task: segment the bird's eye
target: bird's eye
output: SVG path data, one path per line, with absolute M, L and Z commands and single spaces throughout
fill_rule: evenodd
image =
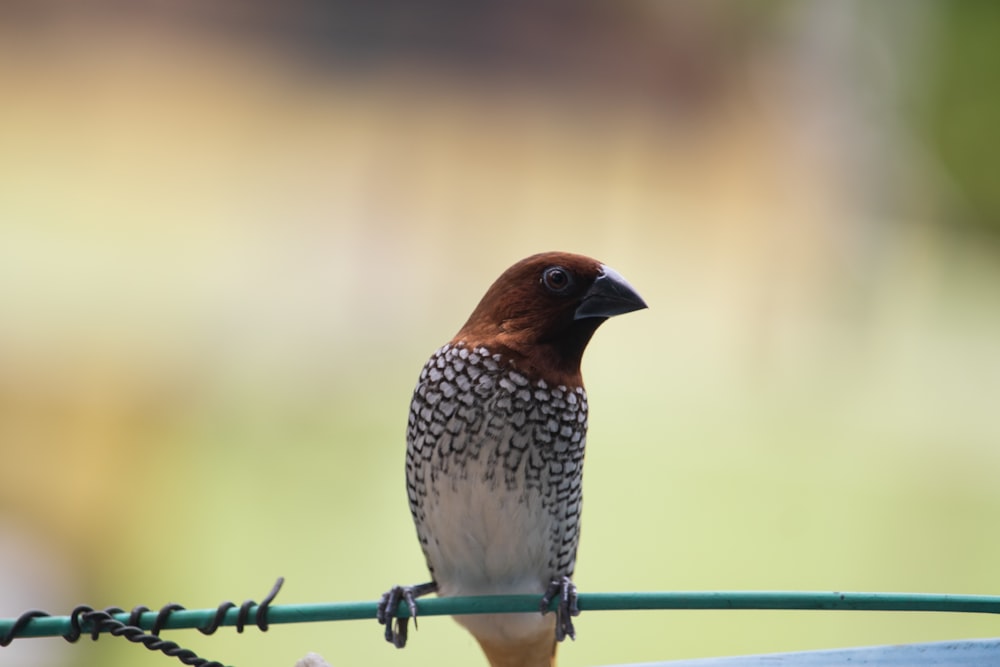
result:
M 548 267 L 543 273 L 542 278 L 543 285 L 551 292 L 555 294 L 561 294 L 566 292 L 572 285 L 572 278 L 567 270 L 558 266 Z

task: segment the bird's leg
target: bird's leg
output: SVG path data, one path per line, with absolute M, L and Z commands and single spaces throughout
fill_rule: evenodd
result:
M 543 614 L 548 613 L 551 602 L 559 595 L 559 599 L 556 609 L 556 640 L 562 642 L 567 636 L 575 640 L 575 630 L 571 618 L 580 614 L 577 597 L 577 588 L 568 576 L 562 576 L 551 581 L 541 601 L 540 609 Z
M 382 596 L 377 607 L 377 618 L 379 623 L 385 625 L 385 639 L 398 648 L 404 648 L 407 638 L 407 629 L 409 618 L 413 617 L 415 628 L 417 615 L 416 598 L 437 591 L 437 585 L 434 581 L 412 586 L 395 586 Z M 410 613 L 410 617 L 401 617 L 397 615 L 400 601 L 405 601 Z

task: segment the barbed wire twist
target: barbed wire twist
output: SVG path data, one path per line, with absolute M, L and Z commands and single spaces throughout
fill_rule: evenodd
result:
M 123 609 L 116 607 L 97 610 L 87 605 L 77 605 L 69 615 L 69 630 L 60 635 L 67 641 L 73 643 L 86 633 L 95 642 L 103 632 L 122 637 L 131 642 L 141 644 L 151 651 L 161 652 L 193 667 L 225 667 L 220 662 L 199 657 L 194 651 L 184 648 L 175 642 L 159 638 L 159 633 L 168 626 L 171 616 L 176 612 L 185 610 L 185 606 L 175 603 L 168 603 L 159 609 L 148 632 L 141 627 L 143 615 L 152 610 L 140 604 L 132 609 L 126 621 L 116 619 L 114 615 L 124 613 Z M 239 608 L 235 624 L 237 632 L 242 633 L 254 609 L 253 623 L 263 632 L 268 630 L 268 612 L 284 581 L 284 577 L 279 577 L 269 593 L 259 605 L 253 600 L 246 600 Z M 47 612 L 35 609 L 27 611 L 20 615 L 0 638 L 0 647 L 7 646 L 24 631 L 32 620 L 51 616 Z M 211 635 L 222 625 L 229 610 L 237 607 L 232 601 L 224 601 L 218 605 L 213 616 L 208 623 L 197 628 L 202 634 Z

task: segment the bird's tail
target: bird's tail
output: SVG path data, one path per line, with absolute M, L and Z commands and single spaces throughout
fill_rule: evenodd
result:
M 494 641 L 476 638 L 487 658 L 491 667 L 555 667 L 556 642 L 552 629 L 528 639 L 520 639 L 516 641 Z

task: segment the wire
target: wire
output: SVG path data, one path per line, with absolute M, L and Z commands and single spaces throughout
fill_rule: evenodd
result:
M 640 610 L 821 610 L 935 612 L 1000 614 L 1000 596 L 861 592 L 716 591 L 712 592 L 660 592 L 580 593 L 578 601 L 581 611 Z M 131 617 L 127 612 L 109 614 L 111 618 L 122 623 L 144 629 L 214 629 L 223 626 L 236 626 L 239 630 L 247 622 L 251 611 L 255 609 L 254 623 L 265 630 L 268 624 L 276 624 L 375 619 L 377 602 L 360 602 L 275 605 L 244 605 L 245 609 L 235 607 L 197 610 L 175 609 L 158 622 L 159 611 L 144 611 Z M 528 595 L 420 599 L 418 603 L 419 616 L 494 613 L 537 612 L 539 596 Z M 67 636 L 74 632 L 70 616 L 25 616 L 39 613 L 31 611 L 17 619 L 0 619 L 0 638 L 56 636 Z M 409 617 L 409 612 L 404 603 L 398 609 L 398 617 Z M 105 628 L 87 628 L 88 632 L 101 631 Z

